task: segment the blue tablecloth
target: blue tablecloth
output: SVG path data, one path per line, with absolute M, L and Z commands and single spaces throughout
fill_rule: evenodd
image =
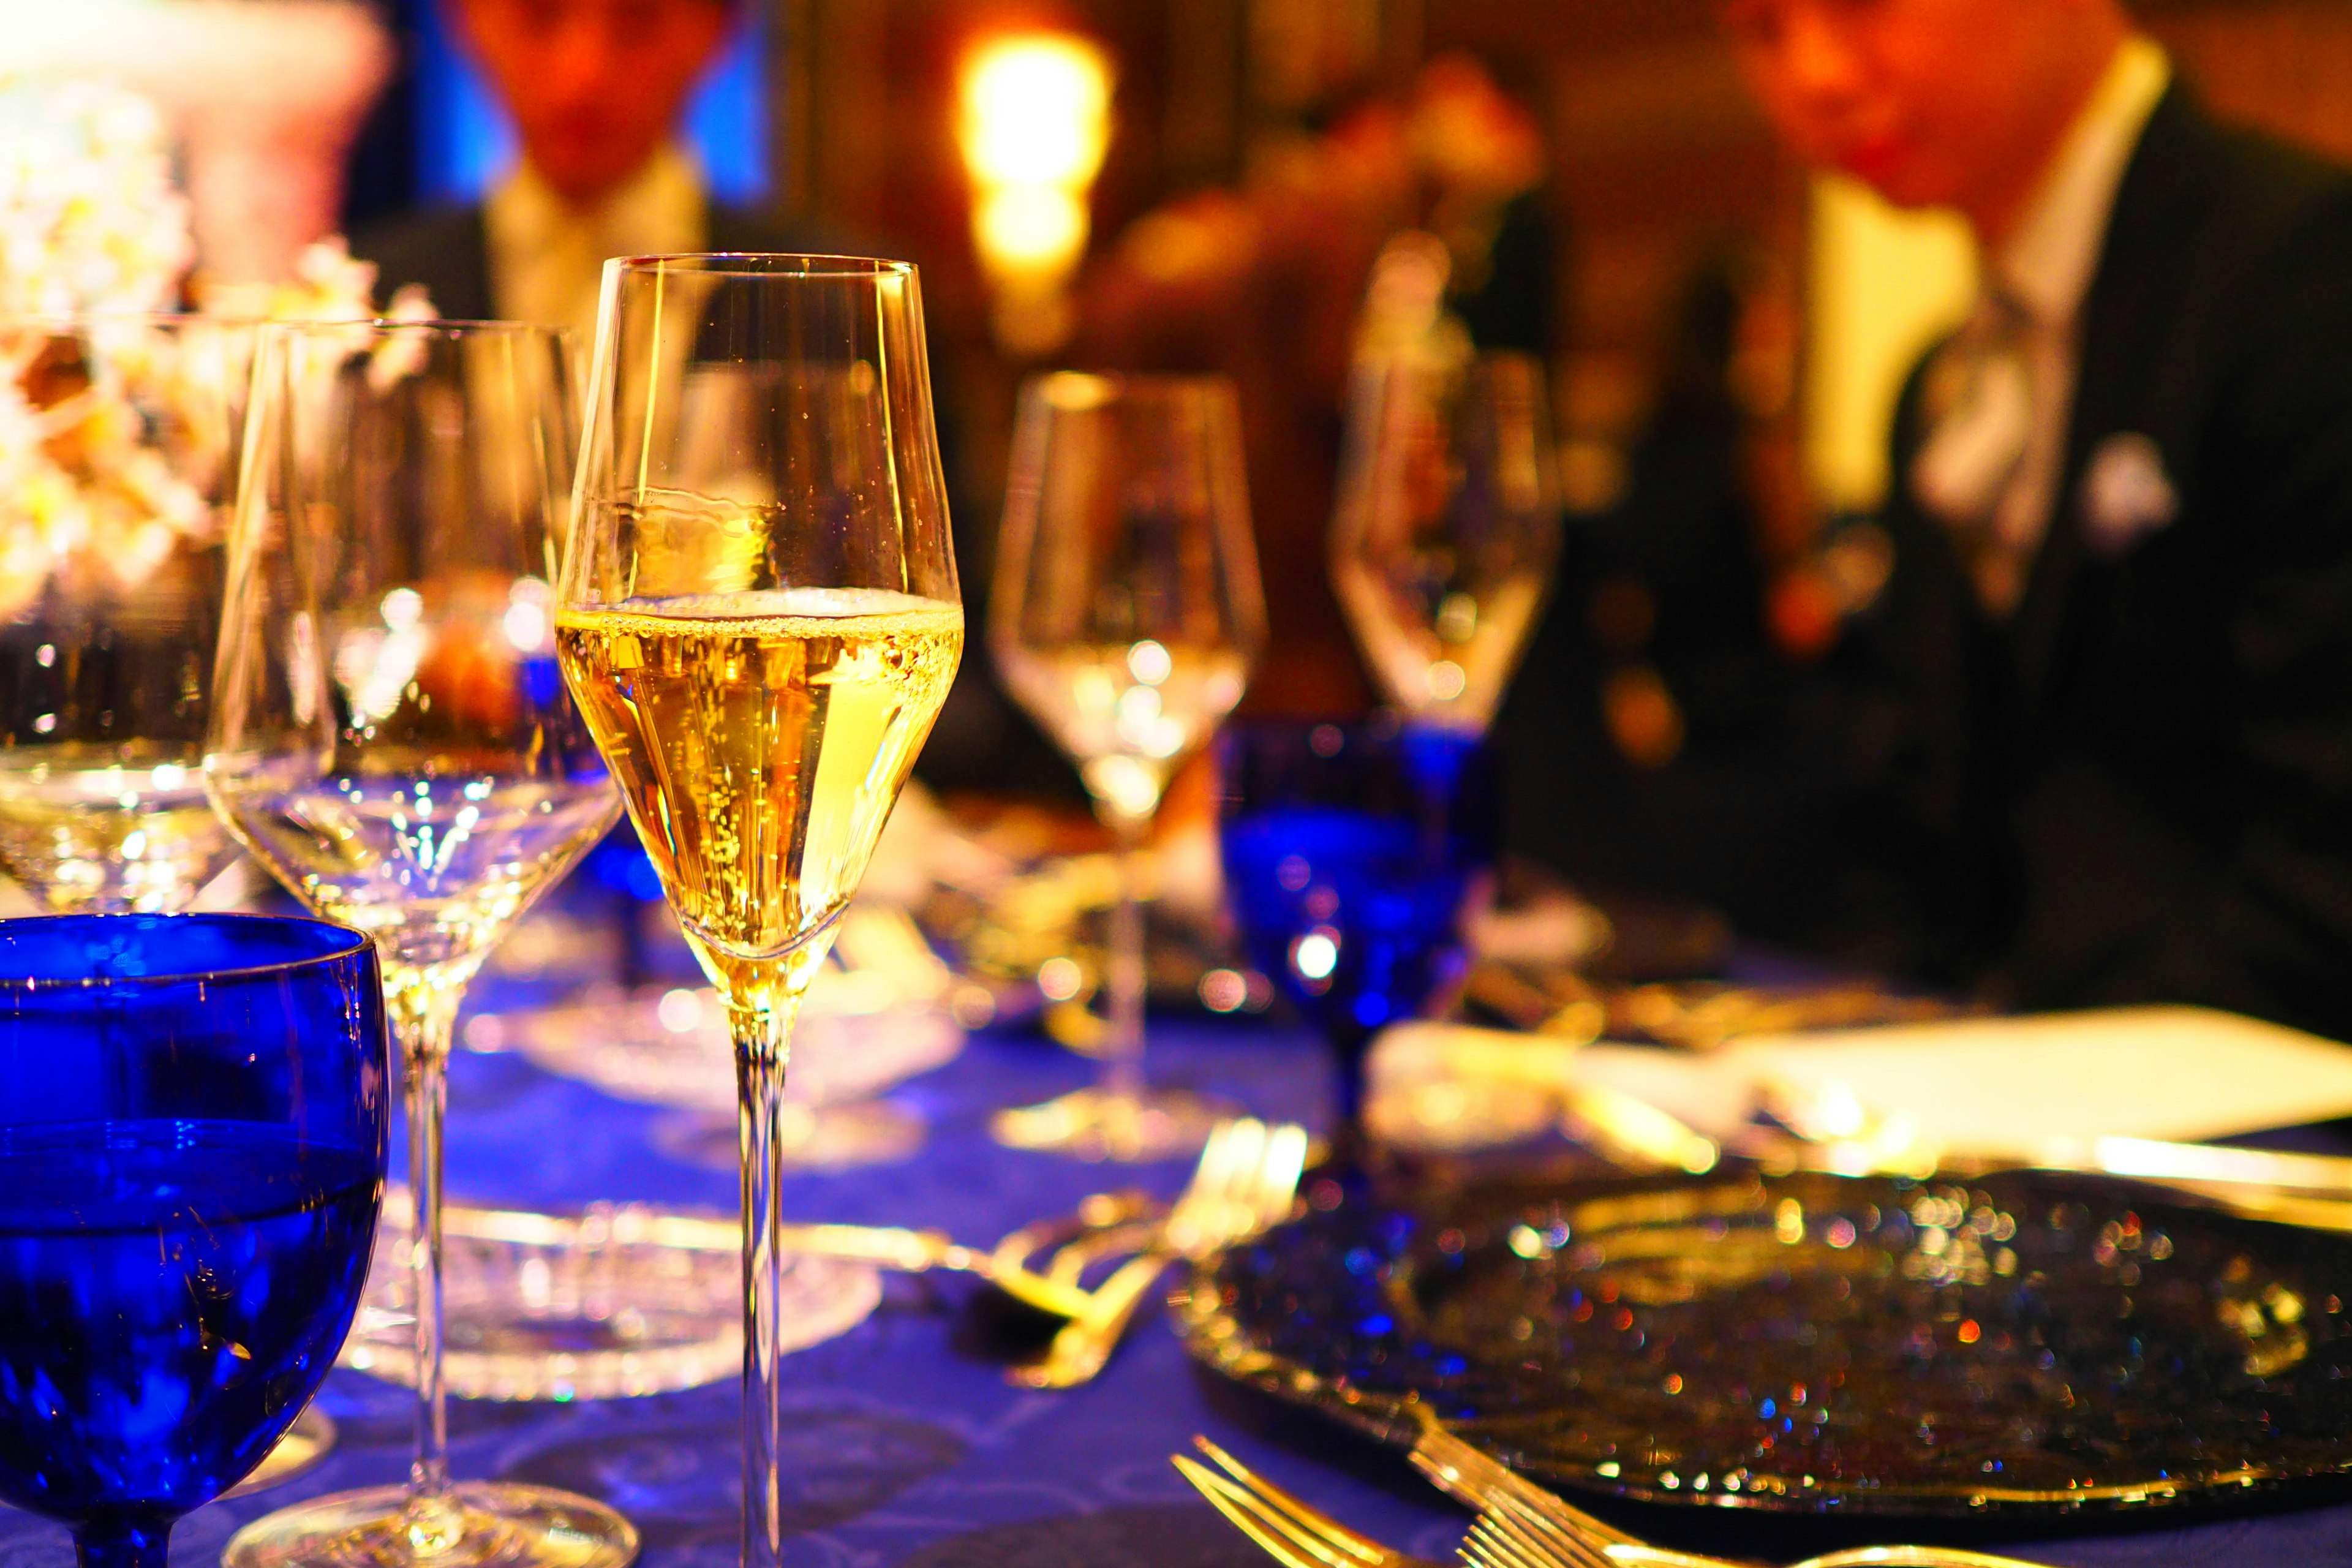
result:
M 1193 1568 L 1267 1561 L 1190 1492 L 1167 1460 L 1202 1432 L 1350 1524 L 1406 1552 L 1450 1562 L 1467 1516 L 1423 1485 L 1400 1458 L 1199 1373 L 1164 1324 L 1143 1324 L 1097 1384 L 1076 1391 L 1041 1394 L 1007 1385 L 966 1279 L 891 1279 L 880 1311 L 845 1337 L 792 1357 L 791 1509 L 798 1563 L 833 1565 L 958 1564 L 967 1568 Z M 451 1425 L 455 1472 L 559 1485 L 605 1499 L 644 1532 L 646 1568 L 724 1568 L 737 1560 L 738 1387 L 731 1382 L 672 1396 L 569 1405 L 453 1403 Z M 1069 1208 L 1082 1194 L 1130 1181 L 1171 1193 L 1187 1174 L 1182 1162 L 1131 1173 L 998 1149 L 986 1139 L 987 1112 L 1075 1087 L 1088 1069 L 1032 1037 L 1007 1030 L 976 1037 L 961 1060 L 899 1092 L 929 1122 L 928 1147 L 909 1163 L 795 1179 L 789 1200 L 807 1218 L 937 1226 L 987 1242 L 1021 1222 Z M 460 1056 L 451 1090 L 449 1184 L 462 1200 L 557 1207 L 625 1199 L 718 1209 L 734 1202 L 732 1176 L 666 1158 L 653 1136 L 663 1111 L 619 1104 L 508 1056 Z M 2053 1564 L 2266 1564 L 2352 1563 L 2352 1505 L 2199 1521 L 2147 1517 L 2128 1530 L 1971 1539 Z M 208 1568 L 236 1527 L 298 1497 L 404 1478 L 411 1431 L 408 1391 L 338 1371 L 321 1396 L 342 1437 L 325 1465 L 287 1487 L 200 1510 L 175 1531 L 173 1563 Z M 1311 1038 L 1265 1024 L 1156 1024 L 1154 1076 L 1215 1091 L 1268 1116 L 1313 1116 L 1324 1098 L 1325 1070 Z M 1822 1542 L 1744 1515 L 1640 1509 L 1615 1514 L 1633 1529 L 1719 1552 L 1786 1558 Z M 61 1527 L 0 1510 L 0 1568 L 64 1568 L 71 1549 Z

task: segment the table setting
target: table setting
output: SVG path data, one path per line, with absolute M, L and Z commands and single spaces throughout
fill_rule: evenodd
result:
M 2352 1552 L 2352 1163 L 2332 1122 L 2352 1114 L 2352 1052 L 2270 1023 L 2181 1006 L 2011 1018 L 1731 944 L 1707 976 L 1608 971 L 1605 914 L 1506 890 L 1489 728 L 1560 547 L 1542 366 L 1471 351 L 1436 313 L 1426 247 L 1387 255 L 1355 381 L 1330 569 L 1387 703 L 1372 715 L 1234 716 L 1265 638 L 1232 387 L 1215 377 L 1044 374 L 1024 390 L 987 636 L 1016 693 L 1080 767 L 1108 853 L 1030 854 L 914 793 L 889 823 L 965 645 L 912 267 L 839 258 L 683 255 L 611 262 L 593 357 L 551 329 L 424 321 L 222 325 L 236 368 L 174 371 L 178 521 L 109 585 L 72 541 L 0 637 L 0 865 L 52 912 L 0 925 L 0 1568 L 331 1565 L 1209 1564 L 1978 1568 L 2328 1559 Z M 151 362 L 219 346 L 184 325 L 55 332 L 93 385 L 126 341 Z M 191 910 L 236 847 L 278 882 L 279 915 Z M 1211 889 L 1180 941 L 1150 933 L 1194 883 Z M 593 958 L 501 968 L 506 942 Z

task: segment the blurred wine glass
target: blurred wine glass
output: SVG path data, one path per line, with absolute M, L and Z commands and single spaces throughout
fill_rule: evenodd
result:
M 932 414 L 918 278 L 908 264 L 840 258 L 741 255 L 646 258 L 609 262 L 576 495 L 578 519 L 556 618 L 564 672 L 614 772 L 673 910 L 726 1006 L 737 1074 L 743 1225 L 744 1429 L 741 1563 L 773 1568 L 783 1551 L 782 1351 L 793 1258 L 782 1247 L 779 1152 L 793 1125 L 784 1093 L 789 1045 L 808 987 L 834 943 L 885 824 L 950 688 L 962 650 L 963 625 Z
M 263 329 L 234 533 L 205 775 L 213 803 L 244 846 L 310 910 L 373 934 L 406 1070 L 408 1160 L 425 1244 L 412 1247 L 419 1434 L 410 1485 L 334 1494 L 260 1519 L 233 1538 L 224 1561 L 233 1568 L 269 1568 L 333 1557 L 383 1565 L 439 1561 L 618 1568 L 637 1550 L 633 1528 L 600 1503 L 540 1488 L 449 1481 L 442 1377 L 442 1128 L 452 1026 L 465 989 L 493 946 L 611 826 L 620 804 L 556 668 L 552 605 L 576 423 L 570 353 L 562 333 L 509 323 L 278 324 Z M 536 1353 L 527 1318 L 494 1329 L 520 1354 Z
M 1559 521 L 1552 435 L 1540 360 L 1516 351 L 1472 353 L 1465 340 L 1434 329 L 1362 357 L 1355 374 L 1332 540 L 1333 584 L 1371 671 L 1391 702 L 1416 722 L 1475 734 L 1487 729 L 1532 631 L 1558 557 Z M 1402 291 L 1392 272 L 1408 269 L 1415 253 L 1402 248 L 1385 258 L 1374 288 Z
M 1076 762 L 1100 818 L 1117 838 L 1123 886 L 1113 911 L 1107 976 L 1109 1030 L 1100 1083 L 1047 1103 L 999 1115 L 996 1136 L 1011 1144 L 1124 1161 L 1158 1160 L 1199 1145 L 1214 1121 L 1214 1109 L 1192 1095 L 1146 1087 L 1142 1064 L 1146 971 L 1138 849 L 1172 776 L 1238 702 L 1266 632 L 1250 528 L 1237 401 L 1230 382 L 1216 376 L 1057 374 L 1033 380 L 1021 401 L 991 613 L 990 643 L 1010 689 Z
M 0 321 L 0 381 L 17 394 L 0 483 L 0 868 L 51 911 L 104 913 L 182 910 L 236 853 L 236 845 L 205 801 L 201 769 L 223 587 L 227 513 L 233 499 L 256 325 L 207 317 L 103 316 Z

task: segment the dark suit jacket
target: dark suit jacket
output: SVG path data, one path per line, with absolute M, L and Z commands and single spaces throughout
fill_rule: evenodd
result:
M 1922 967 L 1948 978 L 1989 978 L 2005 998 L 2032 1007 L 2172 999 L 2227 1006 L 2352 1038 L 2352 175 L 2210 119 L 2177 86 L 2156 109 L 2122 182 L 2083 318 L 2080 372 L 2056 512 L 2017 613 L 2004 623 L 1982 613 L 1943 527 L 1899 492 L 1885 520 L 1895 548 L 1893 578 L 1843 650 L 1858 682 L 1844 734 L 1867 814 L 1874 868 L 1900 890 L 1889 915 Z M 2178 507 L 2156 527 L 2122 528 L 2085 490 L 2086 475 L 2116 458 L 2118 439 L 2157 458 Z M 1895 433 L 1897 489 L 1922 437 L 1914 381 Z M 2126 461 L 2144 481 L 2156 464 Z
M 443 319 L 486 320 L 496 317 L 489 275 L 488 245 L 482 205 L 475 203 L 406 215 L 359 231 L 352 243 L 352 255 L 378 266 L 378 298 L 387 298 L 397 288 L 413 283 L 424 285 Z M 713 251 L 843 253 L 835 237 L 763 214 L 712 202 L 707 206 L 707 248 Z

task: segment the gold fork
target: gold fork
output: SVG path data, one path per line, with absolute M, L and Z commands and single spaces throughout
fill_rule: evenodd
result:
M 1195 1446 L 1227 1474 L 1221 1476 L 1182 1454 L 1171 1457 L 1176 1468 L 1219 1512 L 1287 1568 L 1441 1568 L 1436 1564 L 1396 1551 L 1348 1529 L 1297 1498 L 1250 1472 L 1230 1455 L 1202 1436 L 1194 1437 Z
M 1618 1568 L 1619 1553 L 1629 1549 L 1601 1543 L 1580 1531 L 1569 1530 L 1511 1492 L 1500 1492 L 1481 1513 L 1461 1550 L 1461 1561 L 1472 1568 Z M 1664 1559 L 1643 1553 L 1645 1562 L 1686 1561 L 1692 1568 L 1719 1561 L 1701 1558 Z
M 1044 1313 L 1068 1318 L 1084 1311 L 1090 1298 L 1080 1279 L 1086 1267 L 1142 1249 L 1164 1209 L 1150 1194 L 1131 1190 L 1088 1196 L 1071 1213 L 1034 1221 L 1008 1234 L 992 1248 L 967 1247 L 940 1231 L 825 1223 L 785 1226 L 782 1234 L 786 1249 L 911 1273 L 945 1269 L 973 1274 Z M 637 1205 L 596 1204 L 576 1217 L 449 1205 L 446 1222 L 452 1236 L 530 1246 L 572 1246 L 584 1223 L 603 1244 L 666 1246 L 688 1250 L 733 1250 L 740 1246 L 739 1228 L 732 1218 L 659 1210 Z M 405 1226 L 409 1205 L 405 1188 L 393 1187 L 386 1197 L 397 1228 Z
M 1437 1441 L 1424 1437 L 1412 1459 L 1450 1494 L 1480 1506 L 1481 1519 L 1463 1549 L 1463 1561 L 1477 1568 L 1750 1568 L 1733 1560 L 1661 1548 L 1616 1530 L 1523 1478 L 1462 1440 L 1433 1426 Z M 1279 1561 L 1297 1568 L 1423 1568 L 1423 1562 L 1354 1532 L 1252 1471 L 1204 1436 L 1194 1437 L 1195 1447 L 1225 1473 L 1220 1477 L 1181 1455 L 1172 1458 L 1181 1473 L 1223 1513 Z M 1803 1560 L 1790 1568 L 2039 1568 L 2021 1560 L 1950 1548 L 1895 1544 L 1843 1549 Z
M 1572 1506 L 1556 1494 L 1536 1485 L 1423 1412 L 1423 1430 L 1410 1456 L 1412 1465 L 1446 1494 L 1484 1510 L 1506 1497 L 1546 1517 L 1602 1551 L 1645 1544 Z
M 1461 1551 L 1461 1561 L 1471 1568 L 1626 1568 L 1638 1563 L 1647 1568 L 1731 1568 L 1727 1560 L 1633 1545 L 1597 1549 L 1561 1527 L 1548 1514 L 1506 1493 L 1481 1512 Z M 1802 1560 L 1790 1568 L 2037 1568 L 2019 1560 L 1957 1549 L 1913 1545 L 1892 1545 L 1843 1549 Z
M 1164 1226 L 1150 1248 L 1123 1265 L 1090 1296 L 1084 1310 L 1062 1327 L 1039 1363 L 1011 1369 L 1008 1379 L 1025 1387 L 1065 1388 L 1087 1383 L 1102 1370 L 1135 1315 L 1166 1269 L 1180 1259 L 1202 1258 L 1286 1216 L 1294 1199 L 1307 1150 L 1307 1131 L 1296 1124 L 1267 1125 L 1252 1118 L 1220 1122 L 1209 1137 L 1191 1183 L 1169 1212 Z
M 1655 1547 L 1606 1523 L 1528 1479 L 1424 1415 L 1423 1430 L 1411 1456 L 1412 1463 L 1444 1491 L 1480 1509 L 1482 1525 L 1496 1518 L 1490 1536 L 1518 1527 L 1511 1541 L 1519 1556 L 1498 1555 L 1479 1563 L 1479 1568 L 1551 1568 L 1560 1563 L 1584 1564 L 1593 1553 L 1619 1565 L 1638 1562 L 1657 1568 L 1742 1568 L 1736 1561 Z M 1958 1549 L 1919 1545 L 1888 1545 L 1842 1549 L 1802 1560 L 1790 1568 L 2038 1568 L 2021 1560 Z M 1548 1543 L 1573 1542 L 1578 1552 L 1547 1557 L 1539 1554 Z

